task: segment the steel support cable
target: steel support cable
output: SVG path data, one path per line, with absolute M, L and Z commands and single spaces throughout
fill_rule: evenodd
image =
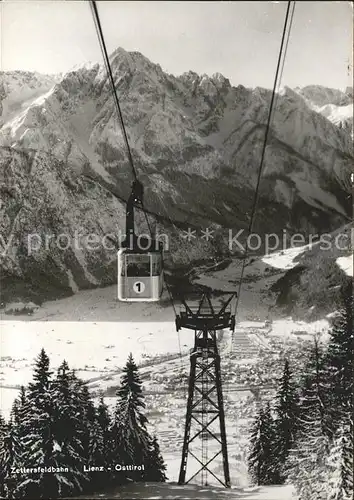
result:
M 95 26 L 101 49 L 106 69 L 111 85 L 113 98 L 115 103 L 116 109 L 128 155 L 128 159 L 131 167 L 134 179 L 137 180 L 137 174 L 135 169 L 130 147 L 122 114 L 117 92 L 115 85 L 111 67 L 107 50 L 105 42 L 101 23 L 97 7 L 95 0 L 90 0 L 90 4 Z M 151 227 L 146 213 L 144 209 L 143 202 L 142 207 L 151 238 L 153 237 Z
M 287 37 L 284 49 L 284 54 L 282 58 L 282 62 L 280 71 L 279 73 L 277 89 L 273 106 L 273 110 L 271 119 L 270 124 L 271 127 L 274 119 L 275 109 L 276 111 L 277 107 L 279 96 L 280 87 L 282 79 L 285 64 L 286 58 L 290 37 L 294 14 L 296 3 L 296 1 L 292 1 L 292 8 L 290 16 L 289 27 L 287 31 Z
M 115 102 L 119 119 L 121 126 L 126 146 L 130 164 L 133 172 L 134 178 L 137 179 L 137 176 L 132 157 L 131 150 L 129 144 L 123 119 L 118 97 L 114 82 L 113 76 L 105 43 L 103 33 L 95 0 L 90 0 L 92 10 L 98 36 L 107 72 L 109 76 L 112 88 L 112 92 Z M 152 231 L 148 219 L 144 210 L 147 224 L 151 235 L 152 235 Z M 167 214 L 169 219 L 173 226 L 174 226 L 173 222 Z M 162 203 L 160 196 L 158 195 L 161 202 Z
M 118 116 L 127 150 L 129 162 L 131 166 L 134 178 L 137 179 L 137 174 L 135 169 L 130 147 L 119 102 L 117 91 L 115 85 L 111 67 L 105 42 L 102 28 L 97 7 L 95 0 L 90 0 L 91 7 L 95 24 L 96 30 L 103 56 L 104 61 L 109 78 L 112 89 L 112 93 L 116 107 Z M 146 221 L 151 237 L 153 233 L 146 213 L 143 206 L 143 209 Z
M 101 49 L 107 73 L 109 77 L 112 89 L 113 96 L 117 111 L 118 116 L 127 150 L 129 162 L 131 166 L 134 179 L 137 180 L 137 174 L 135 169 L 130 147 L 123 119 L 118 97 L 110 64 L 101 24 L 95 0 L 90 0 L 90 4 Z M 175 317 L 177 316 L 176 308 L 173 299 L 172 293 L 167 283 L 165 270 L 163 268 L 163 276 L 165 285 L 168 292 L 170 301 L 172 305 Z M 179 352 L 181 363 L 181 376 L 184 369 L 179 331 L 178 333 L 178 338 Z M 152 230 L 146 213 L 142 204 L 143 210 L 150 235 L 153 238 Z
M 105 65 L 112 89 L 112 93 L 117 111 L 117 112 L 127 151 L 129 162 L 131 166 L 134 178 L 136 181 L 137 176 L 126 131 L 124 123 L 117 93 L 107 50 L 103 34 L 103 32 L 96 3 L 96 0 L 90 0 L 90 4 L 94 20 L 95 26 L 104 60 Z
M 91 8 L 95 24 L 96 30 L 101 48 L 105 65 L 110 81 L 112 89 L 112 92 L 117 111 L 118 116 L 127 150 L 129 162 L 131 166 L 133 175 L 136 181 L 137 177 L 126 131 L 124 123 L 120 106 L 117 92 L 115 87 L 114 80 L 108 55 L 98 11 L 97 6 L 95 0 L 90 0 Z M 151 227 L 146 213 L 143 206 L 142 207 L 151 238 L 153 235 Z M 170 299 L 176 316 L 176 311 L 172 299 L 172 295 L 169 290 Z M 166 282 L 166 287 L 168 290 L 168 286 Z
M 135 169 L 127 135 L 120 106 L 117 92 L 115 86 L 112 72 L 104 37 L 97 7 L 95 0 L 90 0 L 91 8 L 95 24 L 96 30 L 101 48 L 105 65 L 110 81 L 112 89 L 112 92 L 117 110 L 117 112 L 127 150 L 129 160 L 135 180 L 137 176 Z M 166 287 L 168 291 L 175 315 L 176 315 L 176 309 L 173 301 L 173 297 L 165 279 Z M 152 230 L 143 206 L 143 209 L 150 234 L 152 237 Z M 168 217 L 173 226 L 175 227 L 171 219 L 167 214 Z M 159 195 L 158 196 L 161 202 L 162 201 Z M 165 278 L 165 270 L 163 271 L 164 275 Z M 167 212 L 166 208 L 164 207 Z
M 111 68 L 109 61 L 108 54 L 105 43 L 103 33 L 95 0 L 90 0 L 92 10 L 98 36 L 104 59 L 105 64 L 110 80 L 112 88 L 112 92 L 114 97 L 118 115 L 127 149 L 129 159 L 135 179 L 137 178 L 137 176 L 132 157 L 131 151 L 128 140 L 124 123 L 121 110 L 117 93 L 115 86 Z M 161 198 L 158 193 L 156 193 L 158 197 L 166 212 L 167 216 L 171 223 L 174 228 L 175 226 L 172 220 L 169 216 L 165 206 Z M 152 235 L 151 227 L 147 218 L 147 215 L 144 211 L 149 230 L 151 235 Z
M 109 59 L 102 28 L 97 7 L 95 0 L 90 0 L 90 3 L 93 16 L 98 37 L 102 52 L 104 61 L 111 85 L 118 116 L 120 123 L 127 151 L 130 165 L 135 179 L 137 179 L 137 176 L 126 131 L 124 123 L 120 106 L 117 92 L 115 87 L 114 80 Z M 151 237 L 153 237 L 152 230 L 146 213 L 143 206 L 143 210 L 147 224 Z M 173 308 L 176 316 L 175 307 L 172 298 L 172 296 L 165 279 L 166 287 L 168 289 Z M 166 273 L 163 271 L 164 275 Z
M 270 128 L 278 83 L 280 73 L 284 67 L 286 53 L 283 48 L 287 49 L 290 36 L 291 26 L 296 2 L 288 1 L 286 12 L 280 47 L 274 82 L 267 121 L 266 129 L 258 172 L 257 180 L 248 230 L 248 237 L 252 232 L 255 215 L 257 208 L 259 196 L 259 191 L 264 162 L 265 154 Z M 240 300 L 240 296 L 248 252 L 248 244 L 246 244 L 246 248 L 244 253 L 239 284 L 237 294 L 235 308 L 235 318 L 236 318 Z M 234 329 L 231 336 L 231 342 L 229 358 L 229 371 L 230 371 L 232 351 L 233 351 L 234 337 Z M 288 30 L 289 17 L 292 2 L 294 5 L 291 18 L 291 23 Z M 230 380 L 228 380 L 228 387 L 225 393 L 229 392 L 229 388 Z M 282 57 L 284 51 L 284 60 Z
M 102 52 L 104 61 L 109 79 L 111 84 L 113 96 L 117 111 L 118 116 L 127 150 L 129 160 L 135 180 L 137 179 L 137 176 L 125 127 L 117 93 L 107 51 L 106 45 L 104 39 L 103 32 L 95 0 L 90 0 L 90 4 L 100 45 Z M 164 280 L 174 312 L 174 315 L 177 316 L 177 312 L 174 303 L 172 293 L 167 283 L 165 271 L 163 268 Z M 179 333 L 178 335 L 179 351 L 181 363 L 181 367 L 183 370 L 183 363 L 180 339 Z M 151 237 L 153 237 L 151 227 L 146 212 L 142 206 Z

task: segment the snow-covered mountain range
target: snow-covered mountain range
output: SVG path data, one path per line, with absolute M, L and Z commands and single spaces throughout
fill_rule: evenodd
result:
M 100 64 L 79 66 L 63 75 L 44 75 L 21 71 L 0 73 L 0 159 L 2 283 L 9 296 L 22 294 L 23 283 L 29 284 L 31 290 L 41 289 L 53 297 L 83 288 L 115 283 L 115 251 L 101 247 L 94 251 L 82 245 L 71 245 L 65 249 L 53 243 L 59 234 L 71 236 L 94 234 L 100 238 L 124 228 L 125 204 L 132 177 L 106 71 Z M 200 240 L 187 244 L 177 236 L 184 228 L 210 228 L 221 233 L 224 229 L 237 231 L 248 226 L 272 91 L 261 88 L 233 87 L 221 73 L 210 76 L 189 72 L 177 77 L 166 73 L 140 53 L 120 49 L 109 56 L 138 176 L 145 186 L 145 206 L 152 222 L 174 236 L 169 243 L 174 263 L 203 258 L 228 249 L 224 238 L 215 238 L 211 243 Z M 318 86 L 299 89 L 284 88 L 277 94 L 265 158 L 259 205 L 254 231 L 265 232 L 297 231 L 308 232 L 333 231 L 351 219 L 350 182 L 353 160 L 353 127 L 352 88 L 343 92 Z M 36 247 L 29 252 L 29 238 Z
M 300 95 L 304 97 L 311 108 L 324 116 L 340 128 L 343 128 L 348 131 L 353 135 L 353 88 L 348 86 L 344 92 L 336 89 L 332 89 L 313 85 L 295 89 Z

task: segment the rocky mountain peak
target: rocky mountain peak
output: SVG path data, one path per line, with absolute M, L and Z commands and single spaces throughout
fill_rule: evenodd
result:
M 106 251 L 91 252 L 85 249 L 62 252 L 52 248 L 42 248 L 28 257 L 25 244 L 29 233 L 52 234 L 73 234 L 78 226 L 88 233 L 94 231 L 99 236 L 116 231 L 117 221 L 124 223 L 124 201 L 127 197 L 132 177 L 108 79 L 104 65 L 81 65 L 57 78 L 18 72 L 0 74 L 0 147 L 1 187 L 6 197 L 0 211 L 4 241 L 15 240 L 11 255 L 2 265 L 6 276 L 30 280 L 45 269 L 45 278 L 69 289 L 109 283 L 116 279 L 115 256 Z M 228 79 L 219 73 L 209 76 L 190 71 L 178 77 L 165 73 L 160 67 L 138 52 L 128 52 L 119 47 L 110 57 L 115 84 L 119 92 L 123 116 L 137 172 L 145 187 L 145 206 L 154 222 L 173 235 L 171 253 L 177 264 L 187 258 L 175 233 L 178 227 L 204 228 L 209 227 L 240 229 L 247 226 L 261 154 L 271 92 L 265 88 L 248 89 L 240 85 L 234 88 Z M 347 131 L 319 112 L 304 95 L 337 96 L 313 87 L 305 92 L 286 88 L 277 97 L 262 176 L 260 208 L 255 230 L 275 232 L 287 228 L 290 232 L 307 230 L 326 231 L 337 227 L 349 218 L 350 203 L 347 178 L 352 169 L 352 141 Z M 189 249 L 188 259 L 203 259 L 208 252 L 230 252 L 222 237 L 205 246 L 203 241 Z M 14 152 L 22 150 L 33 151 L 31 158 Z
M 338 106 L 344 106 L 352 103 L 352 97 L 348 94 L 338 89 L 328 88 L 323 86 L 317 85 L 311 85 L 304 87 L 295 89 L 298 93 L 315 105 L 320 107 L 328 104 L 332 104 Z
M 219 72 L 215 72 L 217 73 L 212 74 L 211 79 L 215 85 L 216 86 L 219 88 L 230 88 L 231 86 L 230 80 L 220 73 Z
M 141 53 L 137 51 L 127 51 L 119 46 L 109 57 L 111 65 L 113 71 L 125 71 L 127 70 L 131 73 L 137 73 L 142 72 L 147 75 L 150 73 L 157 74 L 161 74 L 163 73 L 160 65 L 154 63 Z

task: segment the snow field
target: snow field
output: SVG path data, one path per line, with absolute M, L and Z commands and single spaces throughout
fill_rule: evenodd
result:
M 153 500 L 167 499 L 172 500 L 182 499 L 199 500 L 207 500 L 209 499 L 222 500 L 298 500 L 292 487 L 287 485 L 282 486 L 257 487 L 241 489 L 233 486 L 229 489 L 222 488 L 221 486 L 202 486 L 194 484 L 189 484 L 180 486 L 175 482 L 169 482 L 167 483 L 137 483 L 123 486 L 116 490 L 107 494 L 99 494 L 98 498 L 136 499 Z M 89 498 L 84 496 L 81 498 Z
M 275 252 L 265 256 L 261 259 L 264 263 L 278 269 L 289 270 L 296 266 L 298 264 L 294 260 L 297 256 L 309 250 L 310 245 L 301 246 L 290 248 Z
M 174 323 L 106 322 L 80 322 L 5 321 L 0 322 L 1 338 L 0 344 L 2 364 L 1 385 L 18 385 L 26 384 L 31 376 L 34 359 L 43 347 L 51 359 L 52 368 L 56 369 L 64 359 L 68 362 L 69 366 L 77 371 L 78 375 L 86 380 L 103 373 L 113 372 L 124 365 L 130 352 L 134 353 L 134 357 L 137 363 L 149 356 L 156 356 L 168 353 L 172 354 L 179 353 L 178 337 Z M 179 332 L 181 344 L 191 348 L 193 338 L 190 332 L 186 331 Z
M 351 254 L 351 255 L 343 257 L 339 257 L 336 261 L 339 267 L 349 276 L 353 277 L 353 254 Z
M 33 361 L 43 346 L 47 350 L 54 370 L 65 358 L 71 368 L 75 368 L 78 375 L 88 381 L 90 388 L 96 396 L 103 393 L 110 408 L 114 407 L 116 400 L 114 393 L 120 381 L 120 370 L 126 361 L 129 352 L 133 352 L 136 361 L 142 364 L 140 370 L 145 392 L 146 407 L 151 429 L 156 433 L 167 465 L 167 474 L 170 480 L 178 480 L 187 398 L 187 376 L 189 372 L 189 358 L 188 351 L 193 342 L 193 332 L 180 331 L 180 341 L 184 354 L 181 359 L 179 355 L 178 337 L 173 322 L 116 322 L 5 321 L 0 324 L 2 330 L 1 347 L 2 362 L 1 385 L 10 386 L 28 383 L 32 375 Z M 311 323 L 299 322 L 289 318 L 268 324 L 263 321 L 241 321 L 236 327 L 231 366 L 229 357 L 231 333 L 224 331 L 219 346 L 222 357 L 222 370 L 229 458 L 232 484 L 240 489 L 245 488 L 250 484 L 247 472 L 246 459 L 248 443 L 248 428 L 261 398 L 268 397 L 269 391 L 257 396 L 247 389 L 237 391 L 240 385 L 250 383 L 257 385 L 261 379 L 252 374 L 268 351 L 269 363 L 272 359 L 272 339 L 284 345 L 298 338 L 309 337 L 326 329 L 326 321 Z M 13 400 L 17 394 L 17 390 L 6 388 L 2 390 L 1 406 L 4 416 L 8 417 Z M 191 457 L 187 466 L 189 478 L 200 466 Z M 209 456 L 218 450 L 217 443 L 211 441 L 207 443 Z M 201 455 L 201 440 L 197 438 L 194 445 L 197 456 Z M 216 460 L 213 472 L 221 474 L 221 464 Z M 238 380 L 239 372 L 248 374 L 246 378 Z M 212 430 L 218 432 L 217 424 Z

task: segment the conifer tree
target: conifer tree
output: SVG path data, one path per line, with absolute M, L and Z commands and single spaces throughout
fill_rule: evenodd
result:
M 27 432 L 25 424 L 25 420 L 28 410 L 26 402 L 25 390 L 22 386 L 19 397 L 14 400 L 10 416 L 10 420 L 7 425 L 1 415 L 0 418 L 0 494 L 5 496 L 14 495 L 18 484 L 21 480 L 21 474 L 11 474 L 11 467 L 19 468 L 24 465 L 24 461 L 25 451 L 23 442 Z
M 248 467 L 250 475 L 257 485 L 262 485 L 279 484 L 278 463 L 275 453 L 276 450 L 275 445 L 276 444 L 274 423 L 271 412 L 270 404 L 268 403 L 264 408 L 260 408 L 259 412 L 253 424 L 250 441 L 251 445 L 248 460 Z
M 120 388 L 117 392 L 118 399 L 115 411 L 113 432 L 114 434 L 114 448 L 117 453 L 121 455 L 122 460 L 127 459 L 127 463 L 138 465 L 144 464 L 148 462 L 151 440 L 146 427 L 147 419 L 144 413 L 145 405 L 142 390 L 142 383 L 138 373 L 138 369 L 133 359 L 132 354 L 130 354 L 122 375 Z M 135 471 L 126 475 L 132 479 L 138 481 L 142 479 L 143 475 L 140 471 Z
M 114 464 L 118 463 L 116 457 L 112 455 L 111 425 L 111 421 L 107 406 L 104 402 L 103 398 L 101 396 L 99 404 L 95 412 L 95 419 L 92 428 L 92 445 L 90 448 L 92 463 L 104 467 L 104 472 L 96 473 L 92 475 L 92 484 L 94 485 L 94 489 L 100 489 L 108 484 L 112 481 L 112 472 L 109 472 L 109 468 L 113 469 Z
M 3 439 L 6 428 L 6 422 L 0 411 L 0 445 L 3 441 Z
M 4 440 L 6 431 L 6 423 L 1 413 L 0 414 L 0 496 L 4 496 L 5 494 L 4 486 L 5 476 L 4 472 L 5 470 L 3 465 L 4 465 L 2 461 L 5 454 Z
M 299 413 L 299 425 L 295 444 L 287 460 L 288 480 L 294 484 L 301 500 L 310 500 L 321 498 L 328 500 L 346 500 L 353 497 L 353 428 L 352 421 L 353 407 L 352 402 L 353 380 L 353 329 L 352 316 L 353 308 L 352 287 L 350 283 L 343 290 L 343 306 L 330 334 L 330 339 L 327 352 L 323 353 L 315 349 L 312 353 L 312 360 L 307 366 L 307 374 L 302 384 Z
M 325 360 L 328 380 L 330 385 L 327 395 L 327 406 L 329 410 L 332 433 L 334 434 L 343 421 L 353 414 L 354 370 L 354 339 L 353 316 L 353 295 L 351 281 L 342 290 L 342 297 L 343 305 L 340 311 L 339 317 L 334 321 L 333 327 L 330 333 L 330 340 L 327 355 Z
M 327 483 L 328 487 L 327 492 L 328 496 L 328 500 L 352 500 L 354 496 L 353 485 L 353 473 L 354 469 L 353 456 L 353 423 L 352 419 L 348 419 L 348 421 L 342 424 L 337 430 L 334 436 L 333 443 L 329 452 L 327 460 L 327 473 L 328 479 Z
M 2 450 L 3 446 L 4 439 L 6 430 L 6 422 L 1 413 L 0 411 L 0 451 Z
M 16 497 L 15 493 L 17 490 L 18 483 L 21 479 L 21 475 L 16 475 L 12 473 L 12 468 L 15 467 L 16 469 L 22 466 L 22 457 L 17 453 L 20 448 L 14 426 L 13 421 L 10 419 L 9 423 L 5 427 L 3 437 L 3 441 L 0 459 L 1 477 L 2 490 L 5 498 L 11 498 Z
M 111 429 L 110 428 L 111 440 L 111 450 L 110 455 L 113 459 L 113 463 L 119 463 L 126 464 L 131 463 L 133 454 L 134 456 L 134 451 L 131 446 L 131 444 L 127 441 L 126 437 L 128 433 L 125 428 L 126 424 L 120 412 L 120 401 L 118 400 L 114 411 Z M 126 471 L 120 471 L 115 474 L 115 484 L 124 484 L 130 476 Z
M 166 475 L 166 466 L 163 459 L 158 442 L 157 437 L 153 436 L 151 447 L 147 463 L 145 465 L 144 480 L 150 482 L 165 482 L 167 478 Z
M 305 367 L 300 392 L 298 407 L 297 430 L 296 439 L 287 457 L 285 471 L 288 481 L 294 484 L 302 499 L 311 498 L 322 493 L 326 486 L 325 463 L 328 451 L 329 441 L 326 431 L 326 415 L 324 403 L 326 389 L 323 366 L 323 354 L 316 338 L 309 354 L 309 358 Z
M 25 387 L 21 385 L 20 389 L 20 393 L 17 399 L 18 403 L 18 409 L 19 413 L 18 415 L 21 420 L 24 420 L 28 415 L 29 410 L 28 399 Z
M 28 427 L 28 421 L 30 410 L 26 393 L 24 386 L 21 386 L 19 396 L 15 400 L 12 407 L 11 416 L 13 423 L 14 428 L 14 432 L 16 436 L 16 441 L 18 448 L 16 451 L 17 455 L 21 457 L 22 464 L 26 459 L 26 454 L 25 441 L 27 436 L 30 431 Z
M 111 466 L 115 461 L 114 457 L 111 456 L 111 447 L 112 443 L 111 430 L 111 420 L 107 405 L 105 403 L 103 397 L 101 397 L 97 408 L 96 415 L 95 425 L 97 429 L 98 440 L 96 455 L 96 459 L 104 466 Z
M 83 454 L 87 462 L 88 461 L 92 460 L 93 448 L 95 447 L 94 440 L 94 435 L 97 429 L 94 429 L 96 417 L 96 411 L 90 394 L 86 384 L 76 376 L 74 372 L 71 372 L 71 383 L 76 400 L 77 411 L 79 412 L 79 419 L 81 423 L 81 430 L 80 428 L 82 447 L 83 445 Z
M 36 359 L 33 376 L 33 380 L 28 387 L 28 403 L 30 406 L 30 411 L 27 416 L 25 424 L 28 430 L 28 433 L 24 440 L 23 446 L 25 450 L 24 463 L 24 467 L 35 468 L 40 464 L 44 464 L 48 466 L 56 466 L 53 453 L 54 439 L 53 433 L 54 415 L 53 400 L 51 390 L 52 373 L 49 368 L 50 363 L 49 358 L 43 348 Z M 18 486 L 19 496 L 25 496 L 39 498 L 55 498 L 57 494 L 57 487 L 55 474 L 39 473 L 31 474 L 24 479 Z
M 107 406 L 103 403 L 102 397 L 98 408 L 95 407 L 89 391 L 86 384 L 72 373 L 73 382 L 78 401 L 77 405 L 79 409 L 82 426 L 81 432 L 84 455 L 87 463 L 91 463 L 100 466 L 109 467 L 119 461 L 119 455 L 112 456 L 112 447 L 110 431 L 111 423 Z M 100 489 L 102 485 L 107 485 L 107 481 L 110 481 L 112 475 L 107 472 L 88 472 L 87 475 L 90 481 L 89 489 Z
M 80 400 L 83 411 L 84 434 L 86 443 L 85 450 L 85 456 L 87 456 L 88 460 L 93 462 L 95 460 L 97 444 L 96 434 L 99 430 L 97 424 L 97 418 L 96 409 L 94 405 L 90 394 L 88 389 L 86 385 L 83 385 L 82 390 L 80 394 Z
M 65 472 L 56 474 L 58 492 L 59 496 L 65 496 L 82 491 L 88 479 L 83 471 L 83 467 L 86 462 L 82 442 L 82 428 L 85 423 L 81 421 L 79 413 L 79 406 L 77 403 L 77 395 L 73 390 L 71 372 L 65 359 L 58 369 L 56 379 L 53 381 L 52 388 L 54 423 L 53 427 L 54 445 L 53 456 L 58 467 L 69 467 L 69 473 Z
M 109 449 L 111 442 L 111 434 L 110 430 L 111 424 L 111 420 L 107 405 L 105 403 L 103 397 L 101 397 L 97 410 L 97 421 L 101 430 L 102 434 L 102 446 L 105 450 Z M 110 460 L 110 456 L 106 455 L 107 460 Z
M 328 432 L 328 420 L 326 404 L 326 395 L 329 389 L 324 363 L 324 353 L 319 344 L 318 338 L 314 338 L 313 346 L 310 351 L 308 359 L 303 371 L 304 374 L 301 380 L 301 386 L 299 392 L 299 396 L 297 420 L 297 430 L 300 435 L 312 435 L 308 427 L 315 424 L 318 433 L 324 434 Z
M 330 386 L 327 403 L 329 410 L 329 418 L 331 430 L 332 444 L 328 457 L 328 466 L 330 490 L 330 500 L 346 500 L 353 497 L 353 455 L 354 451 L 353 438 L 353 415 L 354 365 L 353 357 L 354 349 L 354 337 L 353 310 L 354 306 L 352 280 L 348 281 L 341 289 L 342 299 L 342 306 L 339 316 L 335 321 L 332 329 L 326 360 L 326 368 Z
M 279 469 L 281 481 L 284 481 L 286 477 L 284 470 L 284 466 L 290 450 L 294 446 L 298 422 L 298 404 L 297 389 L 293 382 L 290 367 L 287 358 L 285 361 L 283 373 L 280 383 L 276 399 L 276 439 L 277 455 L 279 463 Z
M 287 459 L 285 470 L 287 474 L 287 481 L 294 485 L 299 497 L 303 500 L 309 500 L 326 498 L 328 479 L 326 464 L 330 442 L 328 436 L 322 433 L 320 427 L 315 428 L 315 422 L 312 429 L 310 427 L 311 435 L 308 439 L 305 433 L 297 436 L 296 443 L 289 453 Z M 318 435 L 314 432 L 318 430 Z
M 248 458 L 248 470 L 250 475 L 252 479 L 257 485 L 261 485 L 263 481 L 263 468 L 265 453 L 263 449 L 263 440 L 264 434 L 263 429 L 264 415 L 264 411 L 262 407 L 261 407 L 253 423 L 251 428 L 250 439 L 250 452 Z

